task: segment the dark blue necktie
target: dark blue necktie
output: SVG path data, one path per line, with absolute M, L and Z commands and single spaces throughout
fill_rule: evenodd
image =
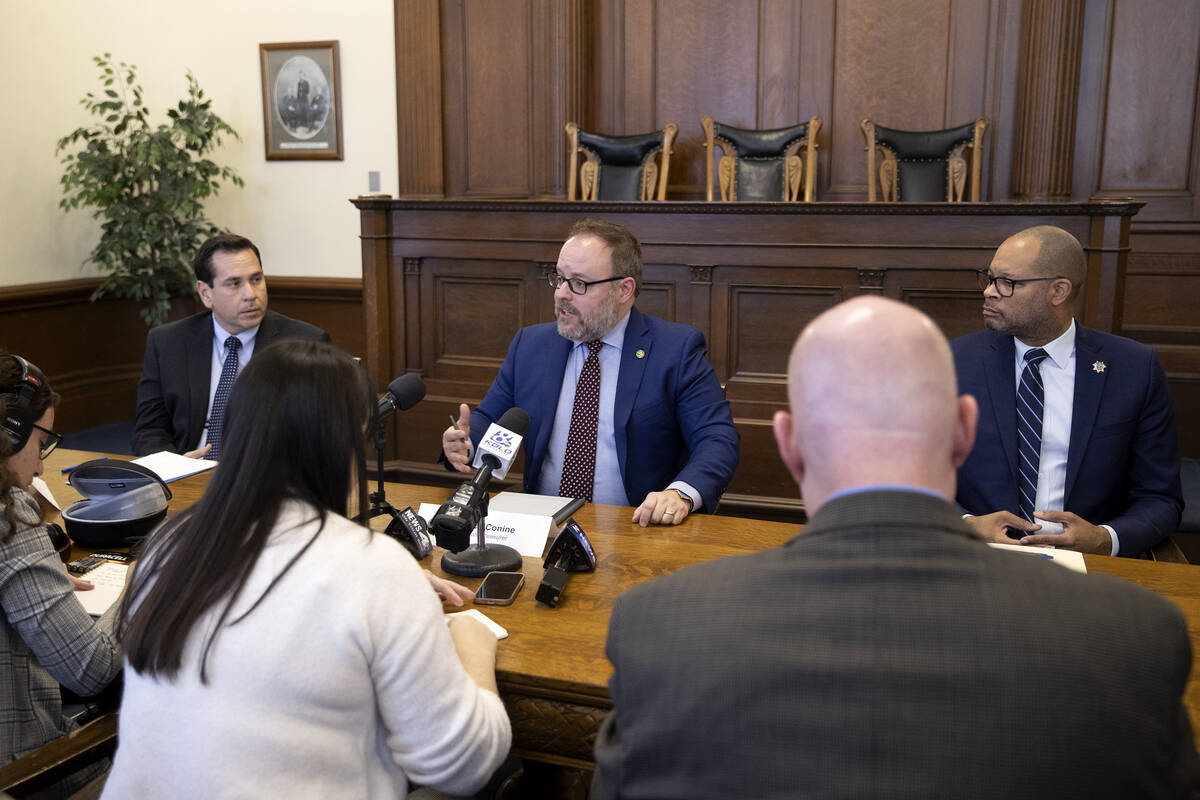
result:
M 209 417 L 208 440 L 211 448 L 208 458 L 215 460 L 220 457 L 225 409 L 231 388 L 239 371 L 239 351 L 242 343 L 236 336 L 229 336 L 225 341 L 226 353 Z
M 1043 348 L 1034 348 L 1026 352 L 1024 358 L 1025 362 L 1017 395 L 1017 417 L 1019 468 L 1019 515 L 1032 522 L 1037 492 L 1043 424 L 1044 386 L 1040 371 L 1040 363 L 1049 356 Z

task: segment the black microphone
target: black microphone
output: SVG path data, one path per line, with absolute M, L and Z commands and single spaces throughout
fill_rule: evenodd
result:
M 398 409 L 404 411 L 410 409 L 423 399 L 426 393 L 426 388 L 421 378 L 415 374 L 405 374 L 394 379 L 388 386 L 387 391 L 377 399 L 377 416 L 380 421 L 384 420 Z
M 486 545 L 482 530 L 476 547 L 468 550 L 470 536 L 487 514 L 488 495 L 487 490 L 493 474 L 497 470 L 507 471 L 530 421 L 528 414 L 518 407 L 512 407 L 491 426 L 480 445 L 481 465 L 473 478 L 460 484 L 432 518 L 430 526 L 439 546 L 449 550 L 442 560 L 442 568 L 452 574 L 467 576 L 481 576 L 491 571 L 510 571 L 519 569 L 523 562 L 518 551 L 503 545 Z

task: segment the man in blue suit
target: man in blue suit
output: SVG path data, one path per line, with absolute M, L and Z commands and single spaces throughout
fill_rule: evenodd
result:
M 632 520 L 640 524 L 680 524 L 692 510 L 713 512 L 731 478 L 739 459 L 739 440 L 729 406 L 707 357 L 703 336 L 696 328 L 647 316 L 632 306 L 642 284 L 641 246 L 626 228 L 601 220 L 583 220 L 575 224 L 561 250 L 554 276 L 556 321 L 518 330 L 498 375 L 483 400 L 473 412 L 463 403 L 458 422 L 443 433 L 443 450 L 446 467 L 469 472 L 471 451 L 489 426 L 513 405 L 523 408 L 532 420 L 525 434 L 524 488 L 528 492 L 579 497 L 609 504 L 638 505 Z
M 1107 555 L 1140 555 L 1176 530 L 1182 510 L 1178 437 L 1165 376 L 1154 349 L 1122 337 L 1091 330 L 1073 322 L 1073 307 L 1085 277 L 1086 263 L 1079 241 L 1061 228 L 1039 225 L 1008 238 L 997 251 L 988 270 L 980 272 L 985 330 L 952 341 L 960 392 L 976 396 L 981 416 L 974 450 L 958 472 L 957 502 L 968 512 L 967 523 L 990 541 L 1054 546 Z

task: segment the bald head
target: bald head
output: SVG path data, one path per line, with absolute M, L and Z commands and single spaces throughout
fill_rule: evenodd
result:
M 792 351 L 789 366 L 789 396 L 792 412 L 776 416 L 776 434 L 782 454 L 801 486 L 808 510 L 818 507 L 830 493 L 842 488 L 877 483 L 919 485 L 953 496 L 955 470 L 969 451 L 975 429 L 974 400 L 958 398 L 953 361 L 946 339 L 928 317 L 908 305 L 873 296 L 848 301 L 818 316 L 801 334 Z
M 1064 229 L 1054 226 L 1036 226 L 1024 230 L 1008 238 L 1000 247 L 1022 251 L 1030 266 L 1030 277 L 1064 277 L 1071 282 L 1071 300 L 1076 297 L 1083 285 L 1086 275 L 1086 260 L 1082 247 L 1077 239 Z

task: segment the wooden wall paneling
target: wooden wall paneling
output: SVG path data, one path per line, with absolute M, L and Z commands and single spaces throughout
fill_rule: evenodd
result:
M 802 51 L 802 5 L 784 0 L 765 0 L 759 4 L 757 19 L 757 107 L 753 127 L 770 129 L 788 126 L 822 113 L 814 105 L 807 109 L 800 106 L 801 93 L 800 82 L 803 77 L 802 52 L 805 58 L 813 57 Z M 721 117 L 713 114 L 718 121 L 726 121 Z
M 721 122 L 749 128 L 760 127 L 759 91 L 757 64 L 760 57 L 758 8 L 753 4 L 744 4 L 735 10 L 703 0 L 660 0 L 655 4 L 658 23 L 652 47 L 655 54 L 653 110 L 654 122 L 647 130 L 675 121 L 680 128 L 671 162 L 669 196 L 673 199 L 703 199 L 705 195 L 705 149 L 700 117 L 708 113 Z
M 1025 0 L 1022 8 L 1019 94 L 1013 126 L 1016 136 L 1012 167 L 1011 190 L 1014 200 L 1065 201 L 1070 199 L 1072 187 L 1073 150 L 1083 38 L 1084 4 L 1064 3 L 1057 0 Z
M 370 209 L 360 209 L 360 234 L 362 261 L 364 343 L 368 375 L 376 387 L 385 386 L 396 374 L 388 374 L 393 367 L 404 367 L 403 363 L 394 365 L 392 353 L 393 341 L 392 336 L 390 274 L 392 269 L 390 228 L 391 214 L 385 207 L 376 206 Z
M 436 0 L 394 0 L 396 59 L 397 125 L 399 160 L 398 191 L 401 196 L 420 197 L 439 197 L 445 194 L 443 167 L 443 54 L 441 48 L 440 2 Z
M 1139 222 L 1167 219 L 1196 219 L 1196 163 L 1200 156 L 1195 147 L 1200 56 L 1200 5 L 1190 0 L 1162 0 L 1151 7 L 1138 3 L 1118 2 L 1114 4 L 1104 128 L 1100 131 L 1102 146 L 1099 191 L 1108 194 L 1134 194 L 1148 203 L 1139 217 Z
M 866 116 L 887 127 L 918 130 L 945 128 L 951 2 L 922 0 L 840 0 L 837 12 L 835 40 L 835 89 L 832 116 L 829 199 L 859 199 L 866 194 L 866 161 L 859 124 Z
M 1005 201 L 1010 195 L 1010 168 L 1014 143 L 1014 124 L 1019 58 L 1021 0 L 996 0 L 990 4 L 988 43 L 991 51 L 986 79 L 988 88 L 987 112 L 992 122 L 985 138 L 986 150 L 984 164 L 983 199 L 994 201 Z M 1091 197 L 1090 192 L 1082 197 Z
M 617 98 L 623 107 L 623 119 L 618 130 L 602 132 L 616 134 L 633 134 L 651 131 L 666 124 L 657 117 L 657 68 L 660 55 L 657 51 L 660 0 L 624 0 L 623 27 L 619 34 L 623 40 L 623 97 Z
M 834 80 L 837 0 L 805 0 L 799 7 L 799 63 L 797 67 L 795 115 L 796 119 L 806 119 L 815 114 L 821 116 L 824 124 L 817 137 L 818 150 L 816 195 L 818 200 L 825 200 L 829 196 L 833 134 L 830 129 L 834 119 Z M 784 0 L 778 0 L 784 6 L 794 5 Z M 765 11 L 763 16 L 769 18 L 771 12 Z
M 1072 199 L 1084 199 L 1094 196 L 1100 192 L 1100 160 L 1102 155 L 1112 38 L 1112 21 L 1114 0 L 1090 0 L 1085 8 L 1081 50 L 1081 60 L 1074 140 L 1074 157 L 1072 183 Z
M 366 356 L 366 334 L 362 300 L 363 296 L 362 280 L 358 278 L 320 278 L 275 276 L 268 277 L 269 307 L 288 316 L 308 322 L 328 332 L 336 345 L 351 355 L 361 358 Z
M 535 23 L 541 18 L 543 27 L 539 32 L 537 52 L 539 64 L 534 69 L 533 80 L 535 107 L 535 186 L 539 197 L 564 197 L 566 193 L 566 168 L 568 157 L 564 132 L 565 122 L 574 121 L 582 125 L 591 118 L 587 76 L 590 63 L 590 36 L 585 0 L 536 0 L 533 6 Z
M 592 118 L 585 120 L 577 120 L 582 128 L 602 132 L 612 132 L 624 129 L 624 106 L 622 101 L 625 85 L 624 24 L 625 0 L 595 0 L 590 4 L 592 11 L 590 17 L 593 23 L 589 44 L 591 52 L 595 53 L 594 62 L 590 65 L 587 90 L 594 103 L 590 107 Z

